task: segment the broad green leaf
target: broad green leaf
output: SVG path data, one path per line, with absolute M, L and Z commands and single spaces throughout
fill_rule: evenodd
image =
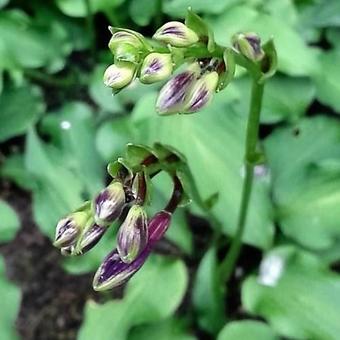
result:
M 133 142 L 132 133 L 132 129 L 131 122 L 128 116 L 118 117 L 112 120 L 106 122 L 101 125 L 97 131 L 96 142 L 96 146 L 98 151 L 103 159 L 107 162 L 114 161 L 117 157 L 121 157 L 125 152 L 126 144 L 129 142 Z
M 340 203 L 340 166 L 335 166 L 340 163 L 340 124 L 337 120 L 326 117 L 318 116 L 313 118 L 304 119 L 294 126 L 278 129 L 268 137 L 265 143 L 266 154 L 269 162 L 273 181 L 273 196 L 277 212 L 277 217 L 281 228 L 286 235 L 306 246 L 316 248 L 328 248 L 339 238 L 340 234 L 338 223 L 340 219 L 340 212 L 338 208 Z
M 340 333 L 340 276 L 326 269 L 317 257 L 308 253 L 289 247 L 282 247 L 272 250 L 267 256 L 280 256 L 284 262 L 283 270 L 277 278 L 276 283 L 269 286 L 262 283 L 261 277 L 250 276 L 244 283 L 242 287 L 242 300 L 244 308 L 251 313 L 265 318 L 277 333 L 288 338 L 301 339 L 337 339 Z M 275 271 L 275 267 L 266 269 L 268 271 Z
M 225 293 L 220 283 L 218 268 L 216 247 L 210 247 L 202 259 L 197 271 L 193 291 L 193 301 L 199 324 L 201 328 L 211 333 L 216 334 L 217 331 L 221 329 L 222 325 L 226 322 L 225 315 Z
M 7 242 L 14 238 L 20 226 L 20 222 L 16 212 L 15 211 L 9 204 L 2 200 L 0 200 L 0 242 Z
M 91 77 L 89 88 L 89 93 L 92 99 L 102 110 L 107 111 L 111 113 L 117 113 L 125 111 L 123 107 L 120 103 L 117 96 L 113 96 L 112 89 L 104 85 L 103 80 L 103 75 L 105 70 L 108 65 L 100 65 L 95 68 Z
M 0 0 L 0 8 L 2 8 L 6 6 L 9 2 L 9 0 Z
M 137 25 L 142 26 L 146 26 L 149 24 L 156 13 L 157 9 L 157 2 L 156 0 L 152 1 L 148 0 L 132 0 L 129 7 L 129 12 L 132 19 Z
M 64 167 L 60 153 L 54 147 L 45 145 L 39 138 L 34 130 L 30 130 L 27 136 L 25 159 L 25 165 L 27 170 L 34 177 L 36 186 L 33 192 L 33 210 L 35 219 L 42 231 L 47 235 L 52 238 L 55 232 L 55 226 L 59 219 L 76 208 L 81 205 L 83 201 L 82 197 L 83 187 L 78 177 Z
M 217 1 L 211 0 L 195 0 L 194 2 L 189 0 L 174 0 L 172 1 L 166 1 L 164 4 L 164 9 L 165 13 L 171 16 L 184 18 L 187 12 L 188 7 L 192 7 L 192 11 L 200 13 L 201 12 L 215 14 L 221 13 L 225 11 L 232 6 L 238 2 L 237 0 L 221 0 Z
M 157 115 L 154 108 L 155 96 L 151 94 L 139 101 L 133 112 L 133 116 L 137 129 L 138 136 L 135 140 L 151 145 L 157 141 L 174 147 L 181 151 L 186 157 L 201 196 L 204 200 L 219 192 L 219 199 L 211 211 L 223 225 L 223 231 L 230 236 L 235 231 L 241 194 L 242 183 L 245 128 L 246 118 L 234 112 L 227 102 L 235 101 L 236 94 L 231 86 L 228 91 L 216 95 L 213 102 L 200 113 L 193 115 L 176 115 L 163 118 Z M 259 176 L 255 180 L 254 190 L 252 195 L 244 241 L 250 244 L 263 248 L 270 246 L 273 235 L 273 227 L 271 217 L 271 207 L 268 195 L 268 185 L 266 177 Z
M 320 55 L 321 68 L 319 70 L 315 75 L 314 79 L 315 81 L 317 91 L 316 92 L 317 97 L 323 104 L 331 106 L 335 111 L 340 111 L 340 96 L 339 98 L 340 85 L 339 81 L 340 75 L 340 51 L 334 50 L 336 51 L 325 52 Z
M 53 142 L 62 153 L 64 166 L 74 172 L 82 182 L 88 194 L 88 198 L 100 191 L 103 186 L 104 168 L 105 167 L 100 158 L 95 146 L 95 126 L 94 117 L 90 107 L 83 103 L 79 102 L 72 102 L 65 105 L 58 111 L 50 114 L 45 117 L 43 121 L 43 127 L 45 132 L 53 137 Z
M 280 76 L 275 76 L 267 81 L 265 87 L 262 110 L 261 117 L 261 122 L 266 123 L 276 123 L 283 120 L 287 120 L 293 122 L 299 119 L 303 115 L 315 96 L 315 88 L 312 82 L 307 78 L 296 78 Z M 249 78 L 244 77 L 234 81 L 242 94 L 242 96 L 237 103 L 237 109 L 241 112 L 247 112 L 250 98 L 250 93 L 249 89 L 251 85 Z
M 234 7 L 217 17 L 212 17 L 207 20 L 213 29 L 217 43 L 224 45 L 230 43 L 232 35 L 240 31 L 252 31 L 258 33 L 264 43 L 273 36 L 275 45 L 277 49 L 278 59 L 278 69 L 283 72 L 293 76 L 304 76 L 312 74 L 317 69 L 318 65 L 315 50 L 307 46 L 307 45 L 294 28 L 289 26 L 283 17 L 279 18 L 265 13 L 258 12 L 252 8 L 240 5 Z
M 169 319 L 155 324 L 139 326 L 135 328 L 129 333 L 128 340 L 148 340 L 152 339 L 163 340 L 194 340 L 197 338 L 192 335 L 189 335 L 185 329 L 185 325 L 180 320 L 174 319 Z
M 41 95 L 38 89 L 34 87 L 25 86 L 20 88 L 6 88 L 0 95 L 0 142 L 10 138 L 24 133 L 31 126 L 37 122 L 44 109 L 44 106 Z
M 86 1 L 82 0 L 57 0 L 56 3 L 59 9 L 66 15 L 73 17 L 86 17 L 87 13 Z M 114 10 L 114 8 L 122 4 L 126 0 L 89 0 L 90 7 L 93 14 L 99 11 L 105 11 Z
M 67 38 L 67 34 L 58 23 L 49 23 L 49 25 L 40 25 L 40 23 L 35 24 L 24 12 L 17 10 L 10 10 L 0 12 L 0 66 L 12 71 L 23 68 L 34 68 L 46 66 L 53 71 L 60 70 L 64 64 L 64 59 L 71 51 L 71 46 Z
M 90 340 L 94 339 L 109 340 L 125 340 L 130 329 L 135 326 L 147 323 L 153 323 L 158 322 L 167 318 L 175 312 L 183 298 L 187 287 L 187 273 L 183 262 L 179 260 L 173 260 L 157 256 L 153 256 L 148 259 L 146 263 L 142 268 L 129 282 L 123 299 L 111 301 L 101 305 L 89 301 L 85 308 L 85 317 L 79 333 L 79 340 Z
M 218 335 L 217 340 L 239 340 L 243 339 L 262 340 L 280 340 L 269 326 L 262 322 L 250 320 L 244 320 L 242 321 L 236 321 L 228 323 L 225 326 Z
M 15 322 L 17 315 L 19 311 L 21 296 L 20 289 L 7 280 L 5 270 L 5 265 L 4 261 L 2 257 L 0 257 L 0 290 L 1 302 L 0 321 L 1 337 L 4 339 L 17 340 L 19 338 L 15 331 Z

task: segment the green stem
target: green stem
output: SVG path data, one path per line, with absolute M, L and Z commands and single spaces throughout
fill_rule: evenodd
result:
M 163 18 L 163 0 L 156 0 L 156 10 L 155 23 L 155 27 L 156 31 L 162 24 Z
M 234 268 L 240 253 L 242 242 L 242 238 L 245 228 L 247 215 L 253 182 L 254 172 L 254 168 L 256 164 L 258 154 L 257 154 L 256 150 L 258 139 L 258 135 L 264 85 L 258 83 L 257 78 L 253 79 L 251 96 L 250 109 L 247 126 L 246 136 L 245 157 L 245 176 L 243 185 L 241 203 L 237 227 L 235 235 L 233 239 L 229 250 L 221 264 L 220 269 L 220 275 L 223 283 L 228 281 L 234 270 Z
M 86 10 L 87 15 L 86 16 L 86 20 L 88 33 L 90 37 L 91 49 L 91 53 L 94 60 L 95 60 L 96 56 L 95 34 L 95 28 L 94 26 L 93 15 L 90 0 L 84 0 L 84 2 Z

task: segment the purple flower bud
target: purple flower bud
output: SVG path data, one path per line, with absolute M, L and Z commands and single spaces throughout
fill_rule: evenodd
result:
M 125 192 L 122 183 L 117 181 L 112 183 L 106 188 L 100 192 L 94 201 L 95 207 L 95 222 L 100 226 L 106 226 L 110 224 L 117 219 L 120 215 L 125 205 Z
M 177 21 L 173 21 L 165 24 L 157 30 L 153 37 L 155 39 L 171 45 L 177 47 L 187 47 L 197 42 L 198 42 L 199 38 L 197 34 L 192 30 L 182 23 Z
M 142 266 L 150 253 L 151 248 L 145 248 L 142 252 L 133 262 L 129 263 L 123 262 L 118 254 L 117 250 L 113 250 L 105 259 L 95 274 L 93 281 L 93 288 L 97 291 L 101 291 L 111 289 L 119 286 L 123 284 L 129 280 Z
M 134 64 L 129 62 L 121 62 L 118 64 L 113 64 L 108 67 L 104 72 L 103 81 L 105 85 L 113 89 L 118 90 L 128 85 L 134 78 L 136 68 Z
M 100 226 L 94 223 L 82 234 L 80 243 L 79 248 L 81 252 L 81 253 L 85 253 L 94 247 L 100 240 L 107 230 L 109 228 L 105 226 Z
M 118 232 L 117 239 L 117 249 L 120 256 L 123 262 L 130 263 L 136 259 L 136 258 L 146 246 L 148 239 L 148 235 L 147 216 L 143 208 L 139 205 L 135 205 L 131 207 L 125 220 L 121 226 Z
M 264 52 L 261 47 L 261 42 L 260 37 L 255 33 L 250 32 L 246 33 L 241 33 L 235 34 L 232 38 L 232 43 L 236 50 L 237 50 L 242 54 L 249 59 L 253 61 L 257 61 L 261 60 L 264 56 Z
M 194 63 L 185 71 L 175 76 L 166 83 L 161 90 L 157 99 L 156 106 L 156 110 L 160 113 L 158 114 L 164 115 L 182 112 L 185 106 L 187 95 L 199 74 L 200 74 L 200 68 L 198 63 Z
M 143 62 L 140 73 L 140 81 L 143 83 L 148 84 L 156 82 L 163 80 L 167 78 L 171 75 L 173 67 L 172 63 L 171 54 L 151 53 L 147 55 Z
M 88 219 L 88 213 L 81 211 L 73 213 L 59 221 L 56 228 L 56 233 L 55 237 L 54 246 L 60 248 L 69 246 L 75 243 L 80 232 L 85 226 Z
M 98 269 L 94 277 L 93 284 L 94 290 L 101 291 L 118 287 L 126 282 L 141 268 L 151 252 L 154 244 L 162 238 L 169 226 L 171 219 L 171 213 L 164 211 L 155 214 L 149 222 L 149 241 L 144 249 L 133 262 L 129 263 L 123 262 L 117 250 L 113 250 L 104 260 Z
M 161 211 L 157 213 L 156 213 L 153 217 L 149 222 L 148 230 L 149 234 L 149 244 L 153 244 L 158 241 L 163 237 L 167 230 L 171 222 L 171 218 L 172 214 L 166 211 Z
M 212 98 L 218 84 L 218 73 L 214 71 L 205 74 L 196 81 L 193 85 L 187 98 L 188 98 L 183 112 L 190 113 L 196 112 L 200 110 L 209 103 Z

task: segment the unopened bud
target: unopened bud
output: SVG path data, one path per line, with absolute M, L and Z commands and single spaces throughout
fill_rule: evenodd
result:
M 152 244 L 158 241 L 163 237 L 169 226 L 171 221 L 171 218 L 172 214 L 166 211 L 161 211 L 157 213 L 150 219 L 148 226 L 149 238 L 149 243 Z
M 129 44 L 133 46 L 137 49 L 141 48 L 143 45 L 139 37 L 136 35 L 132 33 L 124 31 L 118 31 L 114 33 L 113 34 L 109 42 L 109 48 L 114 55 L 115 51 L 115 50 L 119 45 L 124 44 Z
M 101 191 L 95 199 L 95 222 L 100 226 L 106 226 L 110 224 L 117 219 L 120 215 L 125 205 L 125 192 L 122 183 L 117 181 L 112 183 L 108 187 Z
M 189 93 L 191 87 L 194 83 L 200 73 L 200 68 L 198 63 L 193 63 L 187 70 L 175 76 L 166 83 L 161 90 L 157 99 L 156 105 L 156 109 L 160 115 L 164 115 L 178 113 L 183 111 L 187 97 L 188 91 Z
M 135 259 L 141 252 L 145 247 L 147 243 L 148 238 L 147 216 L 142 206 L 135 205 L 131 207 L 125 220 L 121 226 L 118 232 L 117 239 L 117 249 L 120 256 L 123 262 L 129 263 L 135 260 Z
M 85 226 L 88 219 L 88 213 L 81 211 L 75 212 L 59 221 L 56 228 L 56 234 L 55 238 L 54 245 L 59 248 L 67 247 L 75 243 L 80 232 Z
M 255 33 L 250 32 L 248 33 L 241 33 L 235 34 L 232 38 L 232 43 L 235 48 L 243 55 L 249 59 L 253 61 L 257 61 L 261 60 L 264 56 L 264 52 L 261 47 L 261 40 L 259 36 Z
M 85 231 L 81 237 L 79 248 L 82 254 L 88 251 L 94 247 L 100 240 L 108 229 L 108 227 L 104 226 L 100 226 L 94 223 Z
M 143 62 L 140 73 L 140 81 L 143 83 L 148 84 L 156 82 L 163 80 L 167 78 L 171 75 L 173 67 L 172 63 L 171 54 L 151 53 L 147 55 Z
M 192 30 L 182 23 L 177 21 L 173 21 L 165 24 L 157 30 L 153 37 L 155 39 L 171 45 L 177 47 L 187 47 L 197 42 L 198 42 L 199 38 L 197 34 Z
M 133 80 L 135 73 L 136 69 L 134 64 L 129 62 L 122 62 L 118 64 L 113 64 L 108 67 L 105 71 L 104 73 L 103 80 L 105 85 L 112 88 L 113 89 L 118 90 L 126 86 Z
M 209 103 L 212 98 L 217 86 L 218 82 L 218 73 L 214 71 L 205 74 L 200 77 L 193 85 L 189 94 L 188 95 L 188 99 L 185 107 L 184 112 L 189 113 L 196 112 L 200 110 Z

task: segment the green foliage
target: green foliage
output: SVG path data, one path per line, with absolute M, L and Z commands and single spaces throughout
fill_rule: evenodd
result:
M 264 317 L 279 334 L 290 338 L 307 339 L 336 339 L 340 331 L 339 326 L 339 300 L 340 280 L 338 275 L 328 270 L 322 262 L 315 256 L 289 246 L 272 250 L 270 254 L 275 254 L 285 259 L 285 266 L 280 278 L 274 287 L 262 285 L 254 276 L 249 277 L 242 286 L 242 298 L 245 308 L 250 312 Z
M 20 226 L 20 222 L 18 217 L 15 211 L 9 204 L 2 200 L 0 200 L 0 214 L 1 218 L 0 223 L 0 242 L 8 242 L 14 237 Z
M 19 289 L 9 281 L 5 278 L 5 265 L 4 261 L 2 257 L 0 257 L 0 294 L 2 298 L 2 310 L 1 314 L 0 323 L 1 334 L 4 339 L 8 339 L 15 340 L 19 338 L 14 329 L 14 325 L 17 314 L 18 314 L 21 297 L 21 294 Z
M 118 340 L 127 338 L 128 333 L 131 327 L 147 323 L 153 323 L 164 320 L 170 316 L 176 310 L 182 299 L 186 290 L 187 284 L 187 275 L 185 266 L 181 261 L 162 258 L 155 256 L 148 261 L 135 278 L 129 283 L 123 300 L 114 300 L 101 305 L 89 301 L 85 309 L 85 322 L 80 330 L 79 339 L 84 340 L 98 338 L 105 340 L 114 338 Z M 172 328 L 166 327 L 169 333 L 174 331 Z M 166 289 L 163 287 L 166 281 Z

